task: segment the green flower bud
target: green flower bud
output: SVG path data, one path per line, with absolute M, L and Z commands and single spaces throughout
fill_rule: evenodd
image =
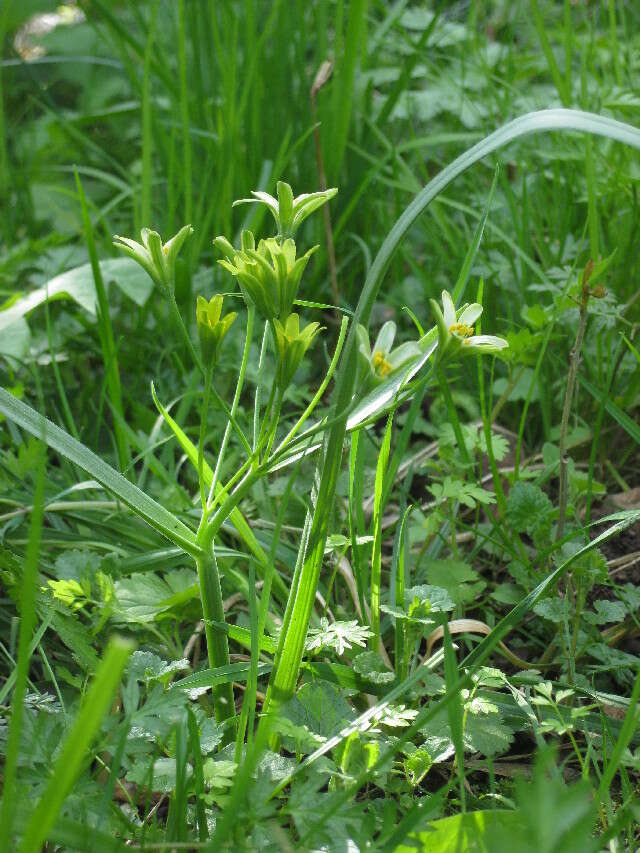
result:
M 236 312 L 232 312 L 221 318 L 223 302 L 223 296 L 217 294 L 208 302 L 203 296 L 197 296 L 196 317 L 202 357 L 205 367 L 215 365 L 218 359 L 221 342 L 238 315 Z
M 261 315 L 268 320 L 289 316 L 298 291 L 301 278 L 310 257 L 318 247 L 314 247 L 299 258 L 296 258 L 296 247 L 293 239 L 286 239 L 281 245 L 275 237 L 260 241 L 256 249 L 253 235 L 249 230 L 242 233 L 242 248 L 235 251 L 224 237 L 217 237 L 213 244 L 226 256 L 218 262 L 237 279 L 245 300 L 254 304 Z
M 307 217 L 334 197 L 338 191 L 336 187 L 319 192 L 301 195 L 294 198 L 292 190 L 289 184 L 279 181 L 276 186 L 277 199 L 265 192 L 259 191 L 252 191 L 253 198 L 240 199 L 234 202 L 234 206 L 247 203 L 258 203 L 265 204 L 274 218 L 277 228 L 277 235 L 280 240 L 294 236 L 298 228 Z
M 186 225 L 164 245 L 158 233 L 147 228 L 141 230 L 142 243 L 116 235 L 114 239 L 114 245 L 142 266 L 166 296 L 172 296 L 175 288 L 175 271 L 177 257 L 186 239 L 193 231 L 192 225 Z
M 315 322 L 309 324 L 300 331 L 299 316 L 295 313 L 288 316 L 283 325 L 277 318 L 273 322 L 273 327 L 277 358 L 276 384 L 282 392 L 289 386 L 306 352 L 310 348 L 321 329 L 320 325 Z

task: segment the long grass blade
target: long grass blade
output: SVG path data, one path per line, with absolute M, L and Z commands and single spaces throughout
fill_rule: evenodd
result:
M 121 676 L 133 647 L 131 642 L 122 638 L 113 638 L 107 647 L 102 661 L 74 723 L 63 743 L 50 779 L 26 826 L 19 849 L 20 853 L 38 853 L 42 847 L 65 799 L 71 790 L 105 714 L 119 685 Z
M 95 480 L 112 493 L 135 513 L 168 539 L 191 555 L 196 556 L 201 553 L 194 532 L 170 512 L 131 483 L 94 453 L 63 430 L 31 408 L 0 387 L 0 413 L 37 437 L 44 434 L 47 445 L 91 475 Z

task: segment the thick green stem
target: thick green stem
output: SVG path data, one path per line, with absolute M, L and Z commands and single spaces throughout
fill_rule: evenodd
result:
M 203 551 L 196 561 L 200 586 L 209 664 L 213 668 L 229 665 L 229 647 L 226 633 L 215 629 L 212 622 L 225 622 L 222 594 L 218 569 L 212 544 L 202 543 Z M 234 715 L 235 711 L 233 689 L 231 683 L 213 687 L 214 705 L 216 720 L 220 722 Z

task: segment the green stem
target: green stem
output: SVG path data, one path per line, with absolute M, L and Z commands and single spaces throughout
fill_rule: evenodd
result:
M 468 453 L 460 422 L 457 413 L 447 378 L 442 370 L 438 370 L 438 375 L 439 385 L 445 401 L 448 416 L 453 428 L 463 462 L 467 467 L 472 463 Z
M 245 340 L 242 359 L 230 412 L 231 416 L 235 417 L 240 398 L 243 388 L 252 337 L 255 314 L 255 309 L 252 304 L 248 310 Z M 230 436 L 232 422 L 231 418 L 225 429 L 213 476 L 208 502 L 211 503 L 215 494 L 215 490 L 219 477 Z
M 177 327 L 183 339 L 186 344 L 194 363 L 195 363 L 200 371 L 204 374 L 206 373 L 200 358 L 195 349 L 193 343 L 185 325 L 174 295 L 172 291 L 169 296 L 169 301 L 170 309 Z
M 458 550 L 456 534 L 456 515 L 454 505 L 452 501 L 448 501 L 449 517 L 451 541 L 451 546 L 452 554 L 454 559 L 458 559 Z
M 270 419 L 270 426 L 267 434 L 268 436 L 264 453 L 264 457 L 265 465 L 268 460 L 271 449 L 275 438 L 281 410 L 284 394 L 284 390 L 278 389 L 272 415 Z
M 203 406 L 201 416 L 198 451 L 198 473 L 202 512 L 205 520 L 208 512 L 205 485 L 203 473 L 204 465 L 204 446 L 208 409 L 210 397 L 210 392 L 212 384 L 213 363 L 206 368 Z
M 234 416 L 234 415 L 225 402 L 220 396 L 214 386 L 212 385 L 211 390 L 219 406 L 224 412 L 228 420 L 228 423 L 232 426 L 248 454 L 251 455 L 253 451 L 245 435 Z
M 569 418 L 573 401 L 582 345 L 588 319 L 587 306 L 588 298 L 588 291 L 583 291 L 578 330 L 575 343 L 570 354 L 570 362 L 560 430 L 559 447 L 560 460 L 559 481 L 559 509 L 556 542 L 563 538 L 568 498 L 568 471 L 569 461 L 566 455 L 566 444 Z
M 224 623 L 225 619 L 219 573 L 212 542 L 206 541 L 200 535 L 199 542 L 202 548 L 202 553 L 196 560 L 196 564 L 200 586 L 209 664 L 212 669 L 229 665 L 229 651 L 227 635 L 224 631 L 216 630 L 211 623 L 215 622 Z M 233 689 L 231 683 L 213 687 L 213 695 L 216 720 L 220 722 L 234 715 L 235 711 Z
M 252 454 L 250 458 L 245 461 L 242 465 L 229 480 L 208 502 L 208 513 L 210 513 L 223 498 L 225 498 L 234 487 L 246 474 L 252 467 L 257 458 L 256 454 Z
M 370 601 L 371 611 L 370 622 L 372 633 L 370 640 L 370 649 L 375 652 L 379 652 L 381 640 L 380 617 L 382 566 L 382 516 L 384 509 L 383 499 L 385 480 L 388 464 L 393 423 L 393 412 L 388 417 L 383 441 L 380 450 L 377 463 L 374 496 L 373 531 L 373 540 L 371 570 L 371 588 Z
M 268 336 L 268 322 L 265 322 L 261 347 L 258 365 L 258 373 L 256 383 L 256 388 L 254 402 L 253 442 L 254 451 L 258 442 L 258 431 L 260 404 L 260 391 Z
M 230 494 L 211 520 L 206 525 L 201 523 L 201 527 L 199 531 L 203 533 L 204 540 L 207 544 L 211 544 L 214 540 L 222 525 L 233 510 L 246 495 L 249 490 L 264 473 L 264 469 L 260 467 L 247 473 L 234 492 Z

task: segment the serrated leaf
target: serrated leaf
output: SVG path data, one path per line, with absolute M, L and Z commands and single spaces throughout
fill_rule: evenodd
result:
M 113 612 L 114 617 L 129 622 L 147 623 L 160 618 L 169 611 L 192 600 L 199 599 L 199 587 L 196 574 L 188 569 L 179 569 L 168 573 L 162 577 L 154 573 L 138 573 L 126 578 L 122 578 L 115 583 L 116 605 Z
M 341 729 L 355 717 L 354 713 L 351 707 L 346 701 L 338 688 L 328 682 L 320 681 L 305 684 L 298 690 L 295 696 L 280 709 L 281 716 L 285 717 L 297 726 L 306 726 L 310 732 L 325 738 L 333 735 Z
M 516 532 L 525 532 L 530 534 L 544 526 L 549 524 L 553 506 L 547 495 L 536 485 L 519 480 L 511 487 L 507 499 L 507 521 Z
M 484 581 L 478 581 L 478 573 L 465 562 L 458 560 L 430 560 L 425 565 L 427 580 L 433 585 L 445 589 L 455 604 L 467 604 L 476 598 L 486 585 Z
M 170 794 L 176 787 L 176 759 L 167 757 L 157 759 L 154 763 L 151 778 L 151 790 Z M 142 788 L 147 789 L 150 777 L 148 763 L 143 761 L 137 761 L 127 773 L 126 779 Z M 193 768 L 187 763 L 185 768 L 186 780 L 190 779 L 193 774 Z
M 413 787 L 417 786 L 424 778 L 433 764 L 433 760 L 429 751 L 423 747 L 417 749 L 409 756 L 404 761 L 404 769 L 407 782 Z
M 404 705 L 398 705 L 390 704 L 383 707 L 380 714 L 376 715 L 374 719 L 377 725 L 387 726 L 393 728 L 401 728 L 409 726 L 418 715 L 418 711 L 412 708 L 408 708 Z
M 83 669 L 92 672 L 96 669 L 99 659 L 93 645 L 93 637 L 89 631 L 76 617 L 58 612 L 53 615 L 51 626 L 61 640 L 70 650 L 74 658 Z
M 355 672 L 365 679 L 375 684 L 384 684 L 393 682 L 395 679 L 395 673 L 389 670 L 379 654 L 374 651 L 366 651 L 356 656 L 352 661 L 352 665 Z
M 621 622 L 624 618 L 626 614 L 626 608 L 622 602 L 606 600 L 596 600 L 594 603 L 594 612 L 588 611 L 583 612 L 583 616 L 588 623 L 595 625 L 601 625 L 612 622 Z
M 211 789 L 222 791 L 226 790 L 232 786 L 238 765 L 234 762 L 226 759 L 217 759 L 209 758 L 203 763 L 204 780 L 207 787 Z
M 568 607 L 565 599 L 553 598 L 546 598 L 536 604 L 533 609 L 535 613 L 543 618 L 556 623 L 563 623 L 568 617 Z
M 159 656 L 153 653 L 146 651 L 137 651 L 131 656 L 130 663 L 130 675 L 142 681 L 147 682 L 157 680 L 166 683 L 171 675 L 175 673 L 186 669 L 190 669 L 190 664 L 188 660 L 184 659 L 176 660 L 168 663 Z
M 373 635 L 370 629 L 359 625 L 356 620 L 348 621 L 338 621 L 330 624 L 326 618 L 322 616 L 319 629 L 311 628 L 308 633 L 305 647 L 307 651 L 326 649 L 333 649 L 339 656 L 355 645 L 365 648 L 368 638 Z
M 427 627 L 435 627 L 437 623 L 435 620 L 429 617 L 419 615 L 418 613 L 414 612 L 410 614 L 398 607 L 392 607 L 384 604 L 379 607 L 381 611 L 391 616 L 392 620 L 399 620 Z
M 455 605 L 446 589 L 438 586 L 424 584 L 411 587 L 405 590 L 405 601 L 408 605 L 416 599 L 425 606 L 427 613 L 446 612 L 453 610 Z
M 171 729 L 182 720 L 187 700 L 186 696 L 181 691 L 173 690 L 166 691 L 161 684 L 156 684 L 150 691 L 144 704 L 131 715 L 131 726 L 128 736 L 128 741 L 134 742 L 140 739 L 154 742 L 164 740 L 168 735 Z

